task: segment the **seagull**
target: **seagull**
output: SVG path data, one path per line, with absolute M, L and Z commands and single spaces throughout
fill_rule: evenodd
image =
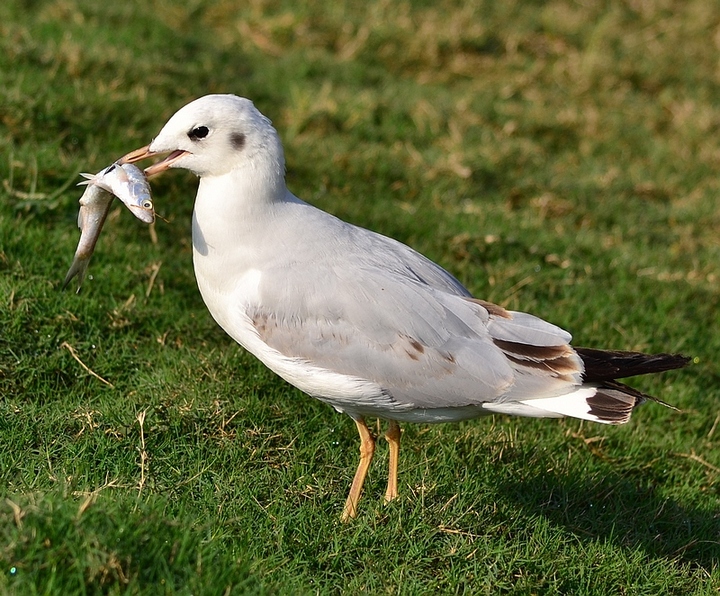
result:
M 435 423 L 459 421 L 496 413 L 535 417 L 569 417 L 615 425 L 627 422 L 634 408 L 647 399 L 657 400 L 617 381 L 625 377 L 682 368 L 690 359 L 678 354 L 656 354 L 572 347 L 570 333 L 542 319 L 473 297 L 452 274 L 411 248 L 391 238 L 345 222 L 295 197 L 286 186 L 284 153 L 280 139 L 271 122 L 247 98 L 219 94 L 200 97 L 175 112 L 150 144 L 125 155 L 119 163 L 131 163 L 159 155 L 167 156 L 144 170 L 149 177 L 173 167 L 189 170 L 200 178 L 192 220 L 193 263 L 199 291 L 214 320 L 237 342 L 288 383 L 353 418 L 360 436 L 360 459 L 341 517 L 345 521 L 356 516 L 363 484 L 375 450 L 375 439 L 365 420 L 371 417 L 388 421 L 389 469 L 385 501 L 398 497 L 398 464 L 402 423 Z

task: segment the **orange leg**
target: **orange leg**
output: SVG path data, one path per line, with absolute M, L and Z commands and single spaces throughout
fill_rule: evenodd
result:
M 355 419 L 356 425 L 359 433 L 361 442 L 360 447 L 360 461 L 351 486 L 349 494 L 346 501 L 342 515 L 342 521 L 346 521 L 357 516 L 357 505 L 361 494 L 364 481 L 375 451 L 375 441 L 363 418 Z
M 398 465 L 401 433 L 401 429 L 396 421 L 390 420 L 387 432 L 384 434 L 389 446 L 389 464 L 388 483 L 384 501 L 389 502 L 398 497 Z

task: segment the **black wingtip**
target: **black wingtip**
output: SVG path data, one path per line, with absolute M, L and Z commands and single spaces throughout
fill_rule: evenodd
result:
M 681 354 L 670 354 L 666 353 L 654 354 L 648 354 L 637 352 L 603 350 L 582 348 L 574 348 L 583 361 L 585 368 L 583 376 L 584 380 L 589 382 L 598 381 L 608 381 L 640 375 L 657 373 L 682 368 L 690 363 L 691 358 Z

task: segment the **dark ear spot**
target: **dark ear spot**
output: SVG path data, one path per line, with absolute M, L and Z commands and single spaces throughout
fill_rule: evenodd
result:
M 231 145 L 234 149 L 238 151 L 242 150 L 245 144 L 245 135 L 241 133 L 235 132 L 230 135 L 230 141 Z

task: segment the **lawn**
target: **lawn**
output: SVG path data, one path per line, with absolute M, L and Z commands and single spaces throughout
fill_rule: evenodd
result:
M 720 5 L 707 1 L 545 2 L 317 2 L 281 0 L 99 3 L 88 0 L 5 0 L 0 12 L 0 594 L 462 594 L 683 595 L 720 593 L 720 176 Z M 383 504 L 387 449 L 381 440 L 356 521 L 343 525 L 339 519 L 359 453 L 353 421 L 287 385 L 229 339 L 211 319 L 196 289 L 191 260 L 190 223 L 196 180 L 185 172 L 169 172 L 152 183 L 159 220 L 149 229 L 120 206 L 113 207 L 80 294 L 59 289 L 77 244 L 78 172 L 94 172 L 150 140 L 173 112 L 190 100 L 215 91 L 248 96 L 275 124 L 285 144 L 289 186 L 296 195 L 345 219 L 404 241 L 450 270 L 478 297 L 541 316 L 571 331 L 578 346 L 687 353 L 694 361 L 687 369 L 632 381 L 633 385 L 676 405 L 680 412 L 647 403 L 621 428 L 571 420 L 536 420 L 496 416 L 452 425 L 404 425 L 399 500 Z

